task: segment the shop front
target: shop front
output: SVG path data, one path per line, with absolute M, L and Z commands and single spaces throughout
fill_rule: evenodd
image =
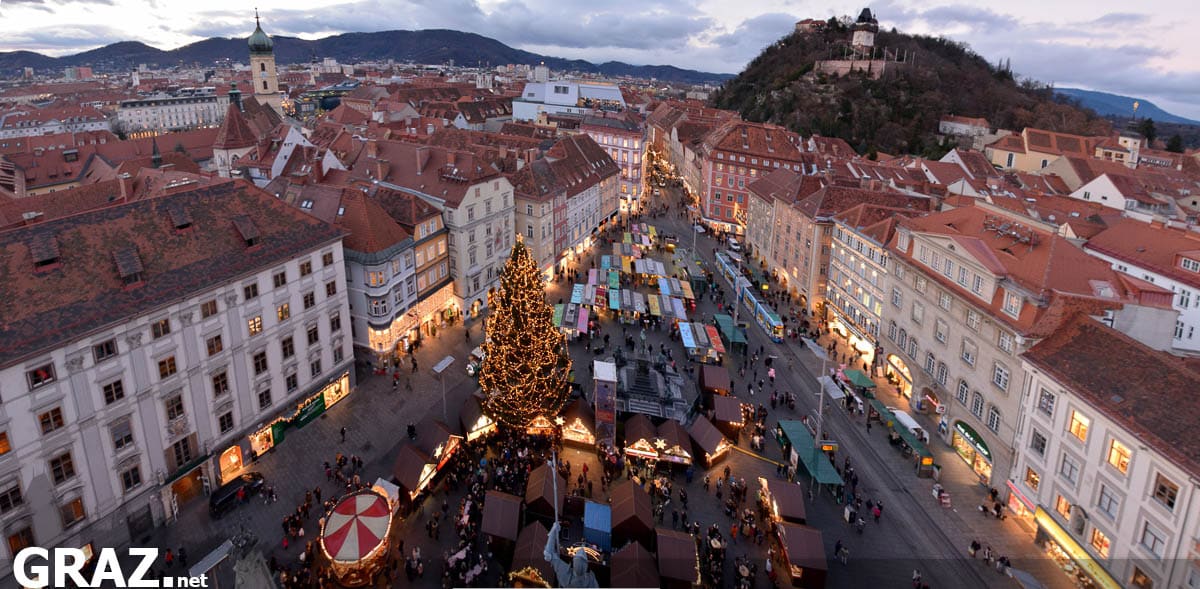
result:
M 989 448 L 982 438 L 972 427 L 961 421 L 955 421 L 952 433 L 951 444 L 957 453 L 972 469 L 980 479 L 981 483 L 988 484 L 992 471 L 992 457 Z
M 270 422 L 261 425 L 248 435 L 245 452 L 249 452 L 249 458 L 251 462 L 285 440 L 287 428 L 302 427 L 322 414 L 328 409 L 346 397 L 351 391 L 348 371 L 341 375 L 332 379 L 319 391 L 297 403 L 294 409 L 287 410 Z M 222 459 L 222 473 L 224 473 L 225 458 L 223 454 Z M 230 453 L 236 446 L 225 451 Z M 221 480 L 229 480 L 223 475 Z
M 1020 489 L 1011 479 L 1005 482 L 1010 492 L 1008 498 L 1007 505 L 1010 513 L 1018 518 L 1018 521 L 1027 524 L 1031 521 L 1036 511 L 1036 506 Z
M 218 457 L 218 471 L 220 484 L 223 484 L 231 480 L 236 476 L 241 473 L 245 466 L 245 456 L 250 445 L 250 441 L 248 437 L 246 440 L 240 440 L 220 453 Z
M 1122 586 L 1097 562 L 1088 553 L 1045 509 L 1038 505 L 1033 516 L 1037 526 L 1035 542 L 1044 549 L 1048 557 L 1059 566 L 1079 589 L 1117 589 Z
M 873 366 L 875 362 L 875 356 L 877 345 L 873 338 L 869 337 L 857 324 L 844 315 L 843 311 L 834 305 L 830 305 L 829 309 L 833 311 L 834 318 L 829 323 L 830 328 L 842 333 L 850 347 L 861 356 L 861 361 L 866 363 L 867 367 Z
M 903 397 L 910 398 L 912 394 L 913 380 L 910 372 L 905 362 L 896 354 L 887 354 L 886 375 L 895 386 L 897 390 Z

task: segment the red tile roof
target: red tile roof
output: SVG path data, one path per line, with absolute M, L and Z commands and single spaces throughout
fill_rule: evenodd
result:
M 1115 258 L 1131 265 L 1151 271 L 1196 288 L 1200 288 L 1200 274 L 1182 268 L 1179 260 L 1182 253 L 1200 251 L 1200 233 L 1180 229 L 1164 227 L 1160 224 L 1150 224 L 1126 218 L 1110 220 L 1107 228 L 1092 237 L 1083 247 L 1089 250 Z M 1200 252 L 1187 256 L 1200 262 Z
M 226 115 L 219 129 L 214 141 L 213 147 L 217 149 L 239 149 L 254 146 L 257 142 L 258 137 L 251 128 L 237 105 L 231 103 L 228 107 Z
M 1061 328 L 1022 354 L 1025 359 L 1144 443 L 1193 475 L 1200 476 L 1200 437 L 1195 435 L 1196 424 L 1200 422 L 1200 405 L 1196 401 L 1196 383 L 1200 382 L 1200 371 L 1195 363 L 1149 348 L 1133 339 L 1082 314 L 1075 314 L 1064 322 Z

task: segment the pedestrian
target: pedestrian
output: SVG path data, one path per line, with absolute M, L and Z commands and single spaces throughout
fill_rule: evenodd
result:
M 710 491 L 710 475 L 706 474 L 703 479 L 703 488 L 706 493 Z
M 868 418 L 866 421 L 866 430 L 868 434 L 871 432 L 872 424 L 870 419 Z
M 347 428 L 343 426 L 340 430 L 341 442 L 345 442 L 346 435 L 347 433 Z
M 175 558 L 172 550 L 168 548 L 164 555 L 164 562 L 167 569 L 173 568 Z
M 921 587 L 922 576 L 919 570 L 914 569 L 912 575 L 912 585 L 914 589 L 920 589 Z
M 873 508 L 872 512 L 874 519 L 875 523 L 879 523 L 882 511 L 880 507 L 877 505 Z

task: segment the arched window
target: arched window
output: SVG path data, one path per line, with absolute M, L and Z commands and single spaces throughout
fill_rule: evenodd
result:
M 987 427 L 994 432 L 998 432 L 1000 428 L 1001 418 L 999 410 L 995 406 L 989 407 L 987 422 Z
M 262 82 L 263 90 L 268 90 L 268 84 L 267 80 L 263 80 Z
M 265 72 L 266 71 L 265 64 L 266 63 L 260 62 L 260 70 L 261 72 Z

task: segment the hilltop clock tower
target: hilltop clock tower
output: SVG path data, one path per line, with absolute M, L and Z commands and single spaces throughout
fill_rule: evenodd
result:
M 260 104 L 270 105 L 276 112 L 282 114 L 282 102 L 279 90 L 276 67 L 273 49 L 273 42 L 261 27 L 258 14 L 256 9 L 256 28 L 248 40 L 251 72 L 253 79 L 253 95 Z

